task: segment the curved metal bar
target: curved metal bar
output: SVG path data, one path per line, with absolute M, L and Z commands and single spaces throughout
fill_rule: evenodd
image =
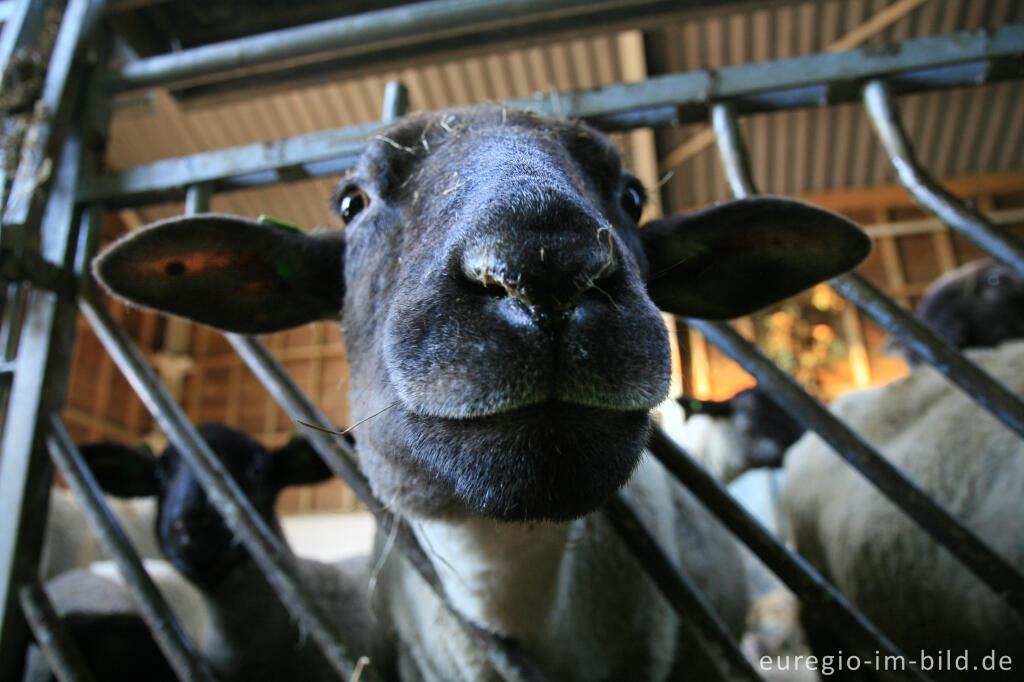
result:
M 1024 244 L 997 226 L 941 186 L 920 164 L 903 127 L 889 87 L 884 80 L 874 79 L 866 85 L 863 92 L 865 106 L 872 124 L 895 168 L 902 184 L 916 201 L 955 230 L 974 242 L 996 258 L 1011 266 L 1020 276 L 1024 278 Z
M 743 198 L 757 193 L 743 139 L 738 126 L 734 106 L 727 102 L 715 102 L 711 108 L 712 125 L 716 136 L 717 147 L 729 185 L 737 198 Z
M 100 487 L 64 427 L 58 415 L 52 415 L 49 434 L 46 441 L 51 458 L 82 504 L 86 518 L 106 551 L 116 562 L 138 605 L 140 614 L 149 627 L 157 644 L 180 679 L 212 682 L 216 679 L 182 630 L 167 602 L 152 581 L 130 542 L 121 529 L 105 501 Z
M 19 587 L 18 597 L 26 621 L 55 676 L 61 682 L 94 682 L 95 678 L 89 670 L 84 656 L 58 615 L 41 585 L 36 580 Z
M 1003 557 L 994 551 L 941 505 L 936 502 L 852 430 L 837 419 L 819 402 L 800 388 L 793 379 L 764 356 L 758 348 L 743 338 L 726 324 L 687 319 L 689 323 L 754 376 L 769 396 L 806 426 L 816 432 L 840 455 L 941 545 L 953 552 L 959 560 L 1017 611 L 1024 614 L 1024 577 Z M 740 179 L 738 190 L 744 192 L 755 187 L 744 169 L 748 168 L 746 150 L 735 123 L 718 125 L 720 155 L 729 175 Z M 914 325 L 905 325 L 910 314 L 892 310 L 891 305 L 888 310 L 894 320 L 902 318 L 904 330 Z M 729 117 L 729 110 L 721 107 L 718 111 L 719 117 Z M 848 280 L 849 288 L 856 288 L 856 277 Z M 941 344 L 932 344 L 935 350 L 941 351 Z M 923 334 L 916 339 L 923 347 Z
M 805 603 L 828 614 L 832 624 L 850 646 L 862 655 L 868 655 L 879 649 L 886 655 L 894 655 L 905 659 L 903 653 L 862 615 L 804 559 L 790 550 L 776 537 L 747 512 L 724 488 L 721 483 L 698 464 L 691 456 L 672 441 L 659 427 L 655 426 L 649 447 L 653 455 L 699 500 L 783 582 Z M 912 669 L 905 672 L 910 679 L 928 680 L 918 671 Z M 892 677 L 899 679 L 904 677 L 892 673 Z
M 231 531 L 245 546 L 281 599 L 282 603 L 318 643 L 331 665 L 346 679 L 351 676 L 355 666 L 348 648 L 339 641 L 327 618 L 306 587 L 295 578 L 294 556 L 287 548 L 283 540 L 270 529 L 223 465 L 191 424 L 129 337 L 110 317 L 105 308 L 91 294 L 80 298 L 80 309 L 109 354 L 171 442 L 180 451 L 207 495 Z M 362 673 L 369 679 L 379 679 L 374 670 L 367 667 Z

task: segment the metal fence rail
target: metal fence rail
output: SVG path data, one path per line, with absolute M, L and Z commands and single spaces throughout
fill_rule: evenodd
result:
M 997 594 L 1020 613 L 1024 615 L 1024 578 L 1012 564 L 990 548 L 952 514 L 904 475 L 860 436 L 833 416 L 814 398 L 802 390 L 792 378 L 777 367 L 754 346 L 726 324 L 695 320 L 686 320 L 753 375 L 768 396 L 790 412 L 808 428 L 816 432 L 890 500 L 912 518 L 935 540 L 950 551 Z M 722 160 L 734 194 L 742 198 L 757 193 L 750 174 L 747 154 L 732 112 L 724 105 L 715 105 L 712 115 Z M 984 372 L 965 359 L 947 343 L 943 349 L 937 335 L 925 340 L 922 335 L 914 338 L 921 345 L 930 345 L 932 350 L 944 350 L 947 357 L 959 357 L 963 361 L 955 368 L 977 370 L 970 374 L 971 379 L 979 381 L 990 394 L 1005 394 L 1010 412 L 1024 414 L 1024 405 Z M 859 300 L 884 303 L 887 299 L 857 275 L 850 274 L 837 278 L 847 282 L 845 290 L 855 290 Z M 894 305 L 889 305 L 888 316 L 879 315 L 876 319 L 884 328 L 897 328 L 907 337 L 913 316 Z M 940 370 L 956 379 L 961 376 L 949 366 L 940 364 Z M 876 81 L 867 85 L 867 92 L 876 92 Z M 918 322 L 915 331 L 921 334 L 925 328 Z M 1011 427 L 1019 425 L 1009 414 Z M 987 401 L 979 401 L 988 409 Z
M 350 167 L 366 136 L 383 125 L 376 123 L 157 162 L 114 174 L 79 176 L 82 142 L 74 129 L 66 137 L 48 214 L 36 216 L 24 201 L 8 201 L 4 224 L 27 229 L 42 219 L 46 239 L 40 241 L 47 261 L 81 278 L 80 309 L 169 439 L 180 450 L 232 532 L 243 542 L 290 612 L 316 640 L 339 675 L 347 678 L 354 669 L 352 653 L 339 641 L 315 599 L 297 579 L 289 550 L 266 524 L 158 380 L 133 343 L 102 308 L 87 280 L 99 210 L 90 210 L 79 236 L 75 204 L 112 207 L 143 204 L 190 193 L 189 210 L 203 210 L 210 192 L 285 181 L 289 170 L 300 166 L 310 176 L 333 174 Z M 1024 57 L 1024 25 L 1013 25 L 987 34 L 964 34 L 907 41 L 891 53 L 857 51 L 730 67 L 719 71 L 681 74 L 509 104 L 584 118 L 610 129 L 705 119 L 709 101 L 727 174 L 738 195 L 754 193 L 734 113 L 820 105 L 857 99 L 866 80 L 868 107 L 878 112 L 880 133 L 890 141 L 890 154 L 920 200 L 1022 273 L 1021 246 L 942 194 L 918 169 L 909 144 L 901 136 L 888 88 L 902 92 L 976 83 L 1016 72 L 994 66 Z M 79 663 L 34 576 L 43 524 L 29 521 L 46 500 L 50 468 L 40 449 L 43 441 L 79 495 L 142 602 L 141 611 L 181 679 L 209 679 L 211 675 L 183 637 L 130 547 L 124 544 L 73 445 L 53 415 L 65 390 L 44 390 L 43 381 L 65 375 L 74 310 L 69 299 L 30 283 L 25 335 L 47 342 L 17 356 L 11 395 L 27 396 L 8 412 L 0 464 L 0 532 L 0 585 L 0 677 L 19 668 L 4 661 L 27 641 L 18 624 L 22 609 L 37 636 L 57 643 L 50 653 L 62 676 L 75 680 Z M 821 434 L 878 487 L 1020 612 L 1024 612 L 1024 578 L 725 324 L 690 322 L 755 376 L 794 415 Z M 895 647 L 811 569 L 750 518 L 709 476 L 657 435 L 651 447 L 655 455 L 787 584 L 808 604 L 831 613 L 854 648 L 898 653 Z M 382 529 L 450 609 L 504 680 L 540 681 L 544 677 L 514 644 L 464 621 L 453 608 L 428 557 L 405 522 L 389 514 L 373 496 L 349 446 L 341 438 L 317 431 L 307 434 L 315 449 L 376 516 Z M 836 279 L 834 286 L 1018 433 L 1024 433 L 1022 402 L 855 274 Z M 668 564 L 621 499 L 604 511 L 684 621 L 696 609 L 692 625 L 730 673 L 744 679 L 760 679 L 684 576 Z M 105 79 L 107 88 L 141 87 L 264 64 L 288 55 L 317 53 L 320 27 L 301 27 L 276 51 L 267 51 L 266 40 L 282 39 L 282 32 L 244 40 L 253 52 L 231 57 L 218 46 L 136 63 Z M 230 334 L 228 340 L 290 417 L 327 429 L 333 428 L 259 340 Z M 57 57 L 64 65 L 89 31 L 70 31 Z M 401 88 L 388 88 L 385 121 L 405 111 Z M 19 293 L 10 288 L 5 319 L 12 320 L 5 347 L 13 343 Z M 481 0 L 466 7 L 487 13 L 499 8 L 508 13 L 508 0 Z M 72 0 L 82 18 L 99 11 L 103 2 Z M 584 2 L 520 3 L 534 8 L 570 9 Z M 898 679 L 927 679 L 914 670 L 891 674 Z M 58 127 L 44 131 L 57 140 L 65 133 Z M 373 669 L 363 669 L 364 679 L 377 679 Z M 636 1 L 633 6 L 655 7 L 659 3 Z
M 979 84 L 1008 75 L 1008 69 L 996 68 L 1001 62 L 1024 57 L 1024 24 L 1014 24 L 990 32 L 970 32 L 904 41 L 898 50 L 880 52 L 865 49 L 725 67 L 719 70 L 672 74 L 590 90 L 556 93 L 539 98 L 507 101 L 509 106 L 533 109 L 540 113 L 585 119 L 604 129 L 676 124 L 706 120 L 708 102 L 730 101 L 741 112 L 821 106 L 860 99 L 859 85 L 872 78 L 884 77 L 904 92 Z M 127 207 L 183 198 L 186 186 L 210 181 L 216 192 L 288 181 L 277 171 L 300 167 L 304 178 L 338 174 L 351 169 L 367 135 L 384 124 L 375 123 L 312 133 L 270 143 L 235 147 L 154 162 L 122 171 L 85 178 L 79 189 L 80 202 L 102 201 L 110 207 Z M 938 66 L 956 66 L 951 77 Z
M 51 432 L 47 439 L 48 450 L 59 471 L 82 503 L 86 518 L 109 555 L 113 557 L 137 601 L 139 612 L 149 626 L 157 643 L 178 676 L 182 679 L 212 682 L 215 678 L 188 640 L 162 595 L 150 578 L 130 542 L 118 525 L 116 519 L 104 499 L 103 493 L 82 456 L 72 442 L 58 416 L 53 415 L 50 421 Z

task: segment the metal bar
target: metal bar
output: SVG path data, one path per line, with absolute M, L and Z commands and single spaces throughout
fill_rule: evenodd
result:
M 210 211 L 211 189 L 209 184 L 203 183 L 189 186 L 186 192 L 185 209 L 185 213 L 189 215 Z
M 863 92 L 864 102 L 872 124 L 895 168 L 902 184 L 918 203 L 941 219 L 952 228 L 977 244 L 984 250 L 1013 268 L 1019 276 L 1024 277 L 1024 243 L 995 225 L 944 188 L 921 166 L 903 127 L 889 87 L 884 80 L 876 79 L 866 85 Z
M 839 293 L 854 303 L 888 331 L 896 336 L 919 358 L 931 364 L 979 404 L 1024 438 L 1024 401 L 1007 389 L 996 379 L 967 359 L 955 348 L 889 298 L 873 284 L 857 273 L 850 273 L 834 279 L 830 282 Z
M 784 583 L 798 596 L 802 603 L 827 616 L 832 624 L 843 636 L 847 644 L 863 655 L 879 650 L 885 655 L 903 656 L 902 652 L 883 634 L 850 605 L 848 601 L 809 564 L 766 529 L 739 504 L 731 496 L 720 483 L 655 425 L 649 447 L 652 454 L 698 499 Z M 910 670 L 907 677 L 918 680 L 928 679 L 918 671 Z
M 988 63 L 994 60 L 1018 58 L 1024 54 L 1024 24 L 1014 24 L 987 32 L 969 32 L 905 41 L 896 49 L 882 52 L 871 48 L 729 67 L 713 72 L 701 71 L 660 76 L 637 82 L 511 101 L 507 104 L 546 113 L 584 119 L 601 127 L 619 129 L 630 126 L 675 124 L 706 119 L 708 101 L 731 100 L 740 112 L 825 105 L 859 99 L 858 84 L 869 78 L 884 76 L 898 83 L 901 90 L 981 83 L 993 75 Z M 186 186 L 199 182 L 213 182 L 215 192 L 280 182 L 273 169 L 301 165 L 304 178 L 342 173 L 352 167 L 365 139 L 384 124 L 374 124 L 329 130 L 264 144 L 242 146 L 160 161 L 109 174 L 85 178 L 79 190 L 80 201 L 104 201 L 117 208 L 180 198 Z M 943 80 L 935 68 L 956 63 L 976 64 L 978 73 L 957 73 L 954 80 Z
M 15 356 L 15 351 L 18 338 L 19 325 L 22 315 L 22 296 L 25 288 L 21 282 L 8 283 L 6 290 L 6 298 L 4 306 L 3 328 L 0 332 L 0 359 L 11 362 Z
M 382 122 L 390 123 L 405 115 L 408 109 L 409 103 L 409 95 L 407 87 L 402 83 L 398 81 L 389 81 L 385 87 Z
M 44 450 L 42 420 L 46 415 L 59 410 L 63 404 L 75 327 L 76 310 L 73 302 L 61 299 L 56 293 L 31 288 L 26 299 L 14 377 L 9 394 L 0 455 L 0 679 L 19 679 L 28 635 L 17 601 L 17 590 L 20 585 L 36 577 L 53 468 Z M 68 264 L 72 259 L 78 223 L 74 211 L 74 195 L 83 153 L 82 134 L 75 125 L 65 139 L 53 186 L 42 221 L 43 229 L 49 237 L 41 243 L 48 261 Z
M 208 184 L 192 185 L 187 190 L 185 211 L 189 216 L 208 211 L 211 198 L 211 189 Z M 368 667 L 364 667 L 362 674 L 366 675 L 368 680 L 375 680 L 379 679 L 376 670 Z M 272 576 L 266 574 L 267 580 L 272 582 Z
M 87 203 L 112 200 L 119 205 L 124 204 L 124 198 L 134 196 L 162 198 L 183 196 L 187 186 L 214 181 L 214 191 L 279 183 L 282 179 L 275 171 L 279 168 L 301 166 L 308 178 L 341 173 L 352 168 L 368 137 L 385 126 L 381 121 L 357 126 L 327 130 L 268 143 L 257 143 L 159 161 L 119 172 L 86 178 L 79 189 L 79 200 Z
M 961 562 L 1020 613 L 1024 614 L 1024 577 L 1007 561 L 981 540 L 956 518 L 877 452 L 855 432 L 838 420 L 815 399 L 802 390 L 795 381 L 767 359 L 756 346 L 744 339 L 727 324 L 688 320 L 690 324 L 753 375 L 769 396 L 806 426 L 819 434 L 828 444 L 897 506 L 913 519 L 937 542 L 954 553 Z M 724 121 L 715 127 L 719 140 L 720 156 L 730 178 L 735 177 L 734 192 L 741 197 L 756 192 L 755 184 L 749 176 L 746 149 L 735 125 Z M 925 344 L 922 336 L 914 339 L 919 349 L 926 353 L 941 352 L 941 343 Z M 885 309 L 894 319 L 910 317 L 905 312 L 901 313 L 890 303 Z M 728 108 L 718 108 L 715 120 L 732 117 Z M 853 277 L 846 282 L 851 288 L 858 283 Z M 859 288 L 857 294 L 871 294 L 870 290 Z M 880 291 L 874 302 L 880 308 Z M 947 356 L 957 352 L 947 347 Z
M 6 7 L 6 15 L 1 19 L 5 22 L 0 35 L 0 87 L 5 86 L 4 80 L 7 76 L 7 68 L 10 58 L 18 48 L 25 47 L 36 43 L 43 23 L 43 16 L 53 0 L 9 0 L 1 4 Z
M 82 505 L 86 518 L 105 550 L 115 561 L 133 595 L 142 617 L 150 628 L 156 642 L 179 678 L 185 680 L 213 681 L 215 677 L 182 630 L 174 614 L 146 571 L 131 543 L 117 523 L 104 498 L 103 493 L 87 465 L 68 435 L 58 415 L 50 416 L 50 433 L 46 439 L 47 448 L 54 463 Z
M 56 678 L 61 682 L 94 682 L 94 678 L 90 671 L 83 655 L 54 608 L 43 588 L 35 579 L 19 588 L 19 601 L 26 621 L 34 636 L 36 642 L 44 654 Z
M 727 102 L 717 102 L 712 105 L 712 122 L 718 148 L 728 182 L 734 194 L 738 197 L 745 197 L 757 193 L 748 158 L 736 119 L 734 106 Z
M 777 367 L 754 346 L 726 324 L 687 318 L 687 323 L 696 328 L 710 341 L 755 377 L 760 387 L 808 428 L 820 435 L 837 453 L 866 478 L 885 496 L 911 518 L 939 544 L 944 547 L 1019 613 L 1024 613 L 1024 579 L 1012 564 L 990 548 L 957 519 L 869 445 L 861 436 L 839 421 L 818 401 L 807 393 L 788 375 Z
M 369 55 L 378 63 L 387 59 L 388 52 L 419 44 L 429 45 L 431 53 L 436 54 L 438 41 L 449 40 L 461 47 L 479 35 L 499 37 L 515 31 L 538 35 L 540 26 L 566 33 L 566 27 L 599 24 L 679 11 L 678 4 L 667 0 L 628 0 L 617 2 L 593 2 L 589 0 L 434 0 L 362 13 L 156 56 L 130 62 L 108 77 L 106 86 L 112 90 L 134 89 L 207 80 L 239 70 L 252 69 L 283 60 L 309 60 L 319 55 Z M 689 6 L 721 4 L 724 0 L 702 0 Z
M 1016 432 L 1024 436 L 1024 402 L 984 371 L 964 358 L 960 352 L 921 323 L 859 274 L 849 273 L 833 279 L 833 286 L 867 313 L 888 331 L 904 341 L 914 354 L 933 365 L 973 399 Z M 730 185 L 736 196 L 743 197 L 758 193 L 750 172 L 748 155 L 737 125 L 733 108 L 728 103 L 715 103 L 712 108 L 712 116 L 720 157 Z
M 14 237 L 13 245 L 18 246 L 21 239 L 30 237 L 26 231 L 33 228 L 44 206 L 47 193 L 40 190 L 49 174 L 46 169 L 53 161 L 52 157 L 59 149 L 59 144 L 68 124 L 68 104 L 77 94 L 81 79 L 72 77 L 72 72 L 81 67 L 74 58 L 89 39 L 103 10 L 105 0 L 71 0 L 64 13 L 56 42 L 49 63 L 40 99 L 36 104 L 31 125 L 25 135 L 21 158 L 12 184 L 8 201 L 3 213 L 4 232 L 9 235 L 22 231 L 22 235 Z
M 404 521 L 390 512 L 373 494 L 368 481 L 359 469 L 355 453 L 342 438 L 317 430 L 306 430 L 306 437 L 332 471 L 346 482 L 357 496 L 376 517 L 381 534 L 395 533 L 397 547 L 437 595 L 478 647 L 485 653 L 499 675 L 509 682 L 540 682 L 545 679 L 536 667 L 512 643 L 466 621 L 453 606 L 429 558 Z M 230 344 L 289 417 L 297 422 L 305 422 L 321 429 L 331 430 L 335 428 L 298 386 L 287 371 L 260 340 L 254 337 L 235 334 L 224 334 Z
M 748 680 L 759 681 L 763 679 L 743 654 L 727 627 L 707 602 L 697 586 L 681 566 L 674 565 L 627 502 L 618 494 L 604 505 L 603 514 L 680 619 L 684 628 L 690 631 L 702 645 L 701 652 L 723 680 Z
M 168 438 L 183 455 L 208 497 L 234 535 L 243 543 L 290 613 L 319 644 L 325 656 L 336 670 L 346 679 L 352 675 L 354 665 L 349 651 L 337 638 L 325 615 L 306 587 L 295 579 L 294 557 L 281 538 L 272 531 L 207 444 L 199 435 L 126 333 L 116 325 L 102 305 L 91 294 L 80 298 L 80 308 L 99 339 Z M 373 670 L 364 670 L 364 674 L 374 677 Z

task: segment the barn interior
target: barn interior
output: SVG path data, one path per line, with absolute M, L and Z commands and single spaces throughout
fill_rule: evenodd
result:
M 109 123 L 96 167 L 77 192 L 103 205 L 101 244 L 188 209 L 185 187 L 162 183 L 146 187 L 149 178 L 177 172 L 186 161 L 198 178 L 207 153 L 233 149 L 243 155 L 281 153 L 280 141 L 328 145 L 321 132 L 370 126 L 384 118 L 390 83 L 403 84 L 411 112 L 490 102 L 532 102 L 557 115 L 568 106 L 564 93 L 586 93 L 678 75 L 726 79 L 732 67 L 780 64 L 794 58 L 852 54 L 851 60 L 907 54 L 930 38 L 995 43 L 1000 31 L 1016 31 L 1014 44 L 974 74 L 970 63 L 933 79 L 906 78 L 896 86 L 899 117 L 921 165 L 948 190 L 1007 234 L 1024 240 L 1024 133 L 1021 29 L 1024 4 L 1013 0 L 696 0 L 682 2 L 539 3 L 514 15 L 499 2 L 330 2 L 323 0 L 229 0 L 213 3 L 167 0 L 107 0 L 98 21 L 107 41 L 106 77 L 123 79 L 110 89 Z M 757 191 L 790 196 L 847 216 L 864 227 L 873 240 L 873 251 L 856 272 L 909 311 L 936 277 L 986 254 L 980 246 L 923 207 L 905 189 L 859 95 L 864 78 L 818 86 L 810 62 L 794 63 L 793 84 L 779 99 L 749 97 L 740 104 L 737 118 Z M 200 325 L 142 310 L 105 295 L 108 314 L 126 331 L 192 423 L 219 422 L 241 429 L 268 446 L 278 447 L 303 430 L 222 334 Z M 885 384 L 907 373 L 906 362 L 889 350 L 890 333 L 827 283 L 731 324 L 812 395 L 825 403 L 852 390 Z M 647 217 L 685 212 L 730 198 L 735 193 L 722 166 L 708 104 L 650 107 L 651 124 L 606 121 L 630 166 L 648 189 Z M 163 449 L 168 437 L 84 315 L 74 322 L 60 415 L 74 443 L 112 440 Z M 329 200 L 345 171 L 320 171 L 298 164 L 274 170 L 275 184 L 211 174 L 208 210 L 251 217 L 267 215 L 306 230 L 342 228 Z M 262 342 L 337 429 L 350 427 L 346 352 L 336 322 L 325 322 L 262 337 Z M 294 542 L 316 556 L 338 523 L 351 524 L 352 547 L 333 546 L 321 556 L 332 558 L 368 549 L 374 522 L 351 486 L 337 480 L 284 492 L 277 505 Z M 673 336 L 673 395 L 720 400 L 756 383 L 752 375 L 682 320 L 666 317 Z M 271 56 L 206 73 L 186 66 L 208 48 L 244 41 Z M 316 22 L 339 27 L 318 49 L 275 58 L 274 43 Z M 486 17 L 469 31 L 437 21 L 451 8 Z M 19 290 L 3 309 L 6 328 L 15 328 L 29 307 Z M 171 69 L 176 57 L 185 65 L 180 74 L 148 78 L 142 66 Z M 22 2 L 3 0 L 0 13 L 6 31 Z M 6 148 L 13 129 L 4 129 L 8 183 L 20 158 Z M 9 332 L 5 363 L 24 349 Z M 10 120 L 32 111 L 0 101 Z M 406 31 L 388 35 L 386 18 Z
M 387 47 L 368 57 L 338 55 L 307 65 L 275 64 L 258 73 L 229 74 L 216 81 L 136 91 L 116 97 L 104 163 L 110 172 L 221 148 L 258 143 L 379 120 L 386 83 L 400 80 L 409 90 L 409 109 L 426 111 L 483 102 L 533 98 L 655 77 L 862 47 L 880 49 L 899 41 L 964 31 L 992 30 L 1024 19 L 1020 3 L 995 1 L 891 3 L 854 0 L 849 2 L 700 2 L 666 15 L 653 11 L 650 18 L 603 18 L 592 26 L 546 24 L 505 40 L 481 36 L 463 41 L 396 49 Z M 867 227 L 877 246 L 858 271 L 898 302 L 913 309 L 927 285 L 939 275 L 982 255 L 976 246 L 921 210 L 897 183 L 893 168 L 858 101 L 822 107 L 752 114 L 739 119 L 760 191 L 797 197 L 845 215 Z M 998 223 L 1020 235 L 1024 205 L 1024 121 L 1014 114 L 1022 98 L 1019 80 L 901 96 L 900 113 L 923 166 Z M 905 371 L 902 360 L 886 353 L 886 332 L 825 286 L 737 323 L 739 328 L 825 402 L 847 391 L 888 382 Z M 220 335 L 199 326 L 132 309 L 110 299 L 111 311 L 149 355 L 193 422 L 224 421 L 276 446 L 296 428 Z M 148 57 L 359 12 L 363 5 L 328 3 L 240 3 L 113 2 L 108 9 L 109 20 L 123 38 L 123 59 Z M 731 197 L 706 121 L 632 131 L 616 137 L 651 194 L 647 216 L 682 212 Z M 79 325 L 64 417 L 75 441 L 161 439 L 153 420 L 82 320 Z M 345 355 L 335 324 L 322 323 L 268 337 L 265 341 L 313 400 L 341 426 L 348 425 Z M 341 225 L 327 201 L 341 176 L 337 175 L 213 194 L 210 210 L 249 216 L 267 215 L 307 228 Z M 754 383 L 752 378 L 695 332 L 679 325 L 676 393 L 721 400 Z M 340 481 L 283 495 L 281 511 L 286 514 L 355 511 L 359 503 Z M 108 218 L 104 240 L 184 210 L 181 202 L 120 210 Z

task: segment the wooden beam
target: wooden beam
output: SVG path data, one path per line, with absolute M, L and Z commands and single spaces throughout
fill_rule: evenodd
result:
M 712 393 L 710 366 L 707 343 L 704 337 L 696 329 L 688 328 L 689 337 L 691 364 L 691 370 L 690 374 L 694 398 L 709 399 Z
M 76 424 L 98 434 L 97 439 L 108 437 L 128 443 L 133 443 L 141 439 L 143 434 L 115 423 L 105 418 L 96 415 L 74 406 L 66 406 L 62 412 L 63 419 L 69 423 Z
M 878 239 L 885 237 L 899 237 L 926 234 L 938 235 L 944 234 L 949 238 L 949 229 L 942 221 L 936 218 L 924 218 L 926 219 L 867 225 L 863 227 L 871 237 Z M 977 201 L 978 209 L 993 223 L 999 225 L 1011 225 L 1024 223 L 1024 208 L 1009 209 L 998 211 L 987 210 L 984 206 L 991 206 L 991 201 L 986 201 L 984 196 Z
M 891 209 L 911 208 L 917 206 L 900 184 L 888 184 L 878 186 L 831 190 L 824 192 L 798 194 L 794 197 L 840 213 L 850 213 L 868 210 L 881 204 Z M 940 183 L 951 192 L 961 198 L 973 198 L 983 196 L 996 197 L 1007 194 L 1020 193 L 1024 194 L 1024 171 L 1008 171 L 944 179 Z
M 855 48 L 873 37 L 907 15 L 929 0 L 899 0 L 881 10 L 869 19 L 826 47 L 824 51 L 845 51 Z
M 884 236 L 877 239 L 875 243 L 881 257 L 886 279 L 886 286 L 892 290 L 902 289 L 907 283 L 898 245 L 895 238 L 891 236 Z M 883 223 L 888 221 L 889 211 L 885 208 L 877 208 L 876 213 L 876 222 Z M 893 297 L 905 307 L 909 307 L 909 299 L 903 296 L 895 296 Z
M 928 0 L 898 0 L 826 47 L 824 52 L 835 52 L 849 50 L 862 44 L 914 10 Z M 660 172 L 665 173 L 672 170 L 715 142 L 715 132 L 710 127 L 702 130 L 668 154 L 659 165 Z
M 648 196 L 648 201 L 644 215 L 646 219 L 661 217 L 663 211 L 661 198 L 656 144 L 653 130 L 645 128 L 632 131 L 628 134 L 633 171 L 645 186 Z M 622 82 L 635 82 L 645 80 L 648 76 L 645 54 L 643 32 L 639 30 L 629 30 L 618 34 L 617 40 Z
M 859 390 L 871 386 L 871 369 L 859 313 L 855 305 L 847 303 L 844 307 L 842 314 L 842 322 L 848 349 L 848 355 L 854 384 Z

